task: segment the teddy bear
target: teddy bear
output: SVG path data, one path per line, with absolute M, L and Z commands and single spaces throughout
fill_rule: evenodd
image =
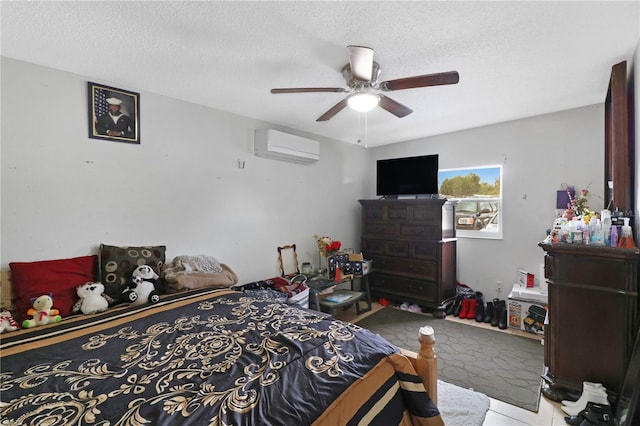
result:
M 33 303 L 33 307 L 28 310 L 27 314 L 34 318 L 30 320 L 25 320 L 22 324 L 23 328 L 29 328 L 37 326 L 61 321 L 62 319 L 57 309 L 53 309 L 53 299 L 52 295 L 42 295 L 34 299 Z
M 140 265 L 133 270 L 131 281 L 126 287 L 123 293 L 124 298 L 130 301 L 132 306 L 138 306 L 149 302 L 153 304 L 157 303 L 160 299 L 160 294 L 156 288 L 155 281 L 159 279 L 158 275 L 149 265 Z
M 104 285 L 99 282 L 88 282 L 75 288 L 79 299 L 72 308 L 72 311 L 76 313 L 81 312 L 85 315 L 93 314 L 107 310 L 109 305 L 114 300 L 104 293 L 105 289 Z
M 12 315 L 10 311 L 2 307 L 0 314 L 0 333 L 7 331 L 16 331 L 19 327 Z

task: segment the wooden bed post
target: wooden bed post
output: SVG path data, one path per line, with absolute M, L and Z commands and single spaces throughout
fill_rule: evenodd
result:
M 416 361 L 416 370 L 423 382 L 426 390 L 434 403 L 437 407 L 437 358 L 433 346 L 435 344 L 434 331 L 431 326 L 424 326 L 419 329 L 419 339 L 420 347 Z

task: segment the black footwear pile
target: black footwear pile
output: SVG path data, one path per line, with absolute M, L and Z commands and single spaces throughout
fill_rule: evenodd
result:
M 592 402 L 588 402 L 585 409 L 581 411 L 578 415 L 565 417 L 565 422 L 572 426 L 606 426 L 615 424 L 615 418 L 610 405 L 600 404 Z
M 470 319 L 474 319 L 478 322 L 490 323 L 493 326 L 502 329 L 506 329 L 508 325 L 507 318 L 507 310 L 506 301 L 495 298 L 491 301 L 485 303 L 483 294 L 479 291 L 471 295 L 459 295 L 453 298 L 448 299 L 442 302 L 438 309 L 442 318 L 447 315 L 452 315 L 461 318 Z

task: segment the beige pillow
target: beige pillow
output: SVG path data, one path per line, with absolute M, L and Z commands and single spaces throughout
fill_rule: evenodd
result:
M 218 273 L 214 272 L 196 272 L 185 274 L 181 274 L 167 279 L 167 290 L 172 293 L 189 290 L 204 288 L 226 288 L 230 287 L 238 282 L 238 278 L 234 271 L 228 266 L 224 264 L 219 264 L 224 271 Z

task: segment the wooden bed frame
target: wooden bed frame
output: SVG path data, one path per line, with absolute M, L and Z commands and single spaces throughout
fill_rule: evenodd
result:
M 409 359 L 424 385 L 425 389 L 432 400 L 437 407 L 437 359 L 433 347 L 435 343 L 434 332 L 432 326 L 424 326 L 419 329 L 418 335 L 418 339 L 420 346 L 418 353 L 401 348 L 401 353 Z

